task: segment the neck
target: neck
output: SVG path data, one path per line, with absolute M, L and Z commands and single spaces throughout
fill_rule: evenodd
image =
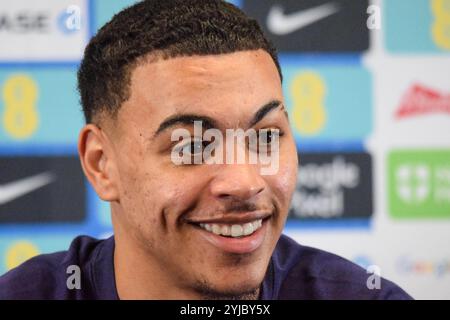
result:
M 142 248 L 140 244 L 135 243 L 136 240 L 122 237 L 120 233 L 115 232 L 114 266 L 116 286 L 118 295 L 121 300 L 162 300 L 185 299 L 202 299 L 201 295 L 195 293 L 195 291 L 184 289 L 177 284 L 175 277 L 171 276 L 160 267 L 158 263 Z

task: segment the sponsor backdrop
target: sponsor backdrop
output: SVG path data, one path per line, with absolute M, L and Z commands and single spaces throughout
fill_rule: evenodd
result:
M 285 77 L 284 91 L 299 152 L 300 168 L 297 186 L 285 231 L 301 243 L 337 253 L 365 267 L 376 265 L 384 276 L 398 283 L 417 299 L 450 299 L 450 0 L 284 0 L 239 0 L 234 2 L 261 23 L 264 30 L 278 48 Z M 87 41 L 113 14 L 135 1 L 111 0 L 0 0 L 0 160 L 0 275 L 36 254 L 65 249 L 78 233 L 107 238 L 112 232 L 108 203 L 101 202 L 84 178 L 77 158 L 76 139 L 83 122 L 76 90 L 76 69 Z

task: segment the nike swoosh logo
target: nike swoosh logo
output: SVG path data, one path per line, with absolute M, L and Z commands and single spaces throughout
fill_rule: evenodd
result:
M 0 185 L 0 205 L 2 205 L 12 201 L 34 191 L 51 183 L 56 180 L 56 176 L 49 172 L 44 172 L 39 174 L 12 182 L 6 184 Z
M 270 32 L 276 35 L 285 35 L 303 28 L 338 12 L 340 8 L 338 4 L 332 2 L 328 3 L 287 15 L 284 14 L 283 8 L 279 5 L 274 5 L 268 14 L 267 19 L 267 27 Z

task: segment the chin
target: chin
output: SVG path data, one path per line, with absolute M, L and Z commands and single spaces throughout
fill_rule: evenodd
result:
M 196 291 L 207 299 L 254 299 L 258 298 L 259 290 L 264 278 L 265 272 L 261 272 L 261 268 L 256 272 L 249 272 L 245 270 L 232 272 L 233 274 L 228 273 L 221 278 L 223 279 L 217 279 L 217 274 L 214 278 L 206 279 L 199 281 L 196 285 Z
M 261 282 L 232 283 L 228 283 L 225 285 L 215 285 L 206 282 L 202 282 L 197 285 L 196 290 L 203 298 L 208 299 L 214 299 L 235 300 L 256 299 L 258 298 Z

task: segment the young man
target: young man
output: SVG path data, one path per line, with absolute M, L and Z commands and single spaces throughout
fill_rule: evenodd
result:
M 80 95 L 87 123 L 79 135 L 79 154 L 84 172 L 100 197 L 110 203 L 115 236 L 103 241 L 81 236 L 75 239 L 68 251 L 35 257 L 0 278 L 0 298 L 75 299 L 387 299 L 410 299 L 408 295 L 393 283 L 382 279 L 380 289 L 371 290 L 367 285 L 368 274 L 363 269 L 340 257 L 315 249 L 302 246 L 281 234 L 296 183 L 297 153 L 284 105 L 281 82 L 281 72 L 276 53 L 255 22 L 231 4 L 217 0 L 150 0 L 141 2 L 117 14 L 88 44 L 78 75 Z M 265 142 L 277 141 L 277 147 L 271 155 L 279 165 L 276 171 L 265 175 L 261 173 L 261 163 L 207 163 L 181 164 L 173 162 L 173 150 L 180 141 L 172 138 L 176 129 L 189 133 L 188 141 L 181 149 L 181 153 L 193 158 L 212 142 L 194 127 L 196 123 L 222 133 L 237 129 L 265 132 Z M 67 269 L 76 267 L 82 277 L 78 288 L 69 287 Z M 226 154 L 244 147 L 247 159 L 252 151 L 242 144 L 225 151 L 227 145 L 221 142 L 215 152 Z

